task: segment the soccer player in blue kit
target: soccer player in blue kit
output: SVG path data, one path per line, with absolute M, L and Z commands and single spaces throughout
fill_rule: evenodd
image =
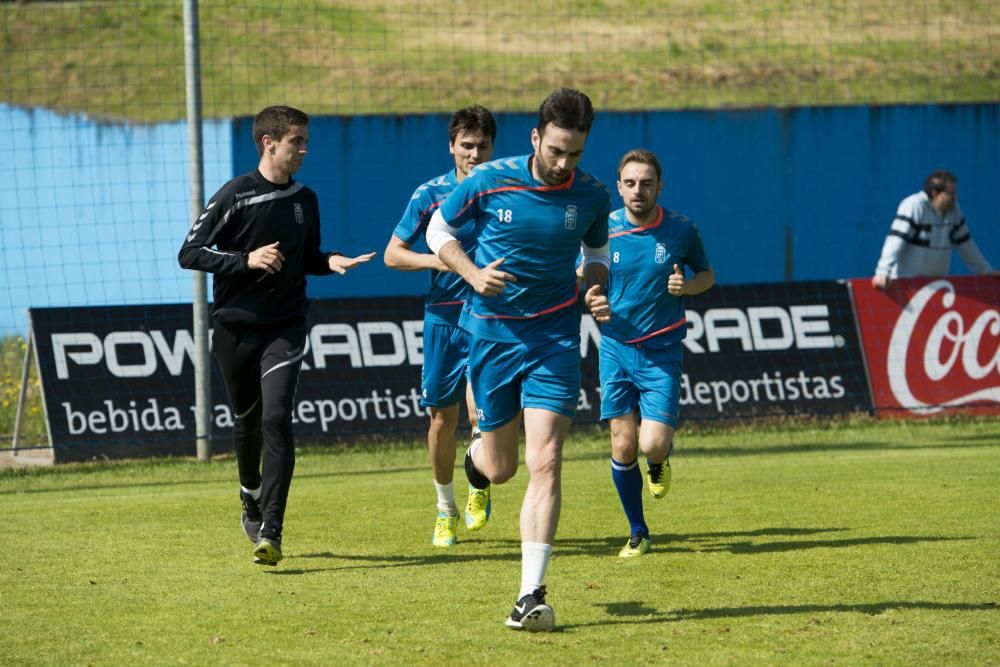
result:
M 468 175 L 475 166 L 489 160 L 492 154 L 496 133 L 495 119 L 487 109 L 477 105 L 458 110 L 452 115 L 449 125 L 449 149 L 454 159 L 455 168 L 419 186 L 414 192 L 385 250 L 384 261 L 391 268 L 407 271 L 430 270 L 430 286 L 425 302 L 423 338 L 424 356 L 421 405 L 431 410 L 427 439 L 437 497 L 437 517 L 431 543 L 442 548 L 456 545 L 458 512 L 453 489 L 453 476 L 456 457 L 455 434 L 459 418 L 461 396 L 465 394 L 473 429 L 472 440 L 478 439 L 475 407 L 471 390 L 465 382 L 468 359 L 468 335 L 459 325 L 460 310 L 471 294 L 471 287 L 432 253 L 414 251 L 412 246 L 424 237 L 432 214 L 444 200 Z M 485 525 L 490 507 L 490 488 L 478 489 L 470 486 L 466 512 L 466 525 L 471 530 L 478 530 Z M 458 238 L 466 253 L 474 253 L 476 241 L 475 230 L 471 225 L 463 229 Z
M 545 632 L 554 628 L 554 610 L 545 601 L 545 578 L 560 513 L 562 447 L 579 399 L 580 333 L 579 291 L 576 280 L 576 260 L 582 249 L 588 302 L 607 281 L 607 226 L 611 200 L 605 185 L 577 167 L 595 115 L 590 99 L 579 91 L 562 88 L 553 93 L 540 105 L 538 125 L 531 131 L 532 154 L 492 161 L 475 168 L 434 213 L 426 235 L 429 247 L 476 291 L 463 310 L 460 323 L 470 334 L 470 371 L 482 436 L 466 453 L 466 472 L 472 486 L 479 488 L 508 481 L 516 472 L 519 460 L 519 414 L 524 419 L 525 459 L 530 478 L 521 508 L 522 574 L 518 599 L 505 624 L 511 628 Z M 473 226 L 479 233 L 473 262 L 456 239 L 465 227 Z M 606 302 L 594 314 L 599 321 L 608 317 Z
M 600 351 L 601 419 L 609 421 L 612 449 L 612 476 L 630 526 L 630 539 L 618 554 L 624 558 L 640 556 L 650 549 L 649 530 L 643 515 L 642 492 L 643 482 L 638 460 L 640 449 L 647 460 L 649 489 L 654 498 L 663 498 L 669 488 L 671 476 L 669 460 L 679 416 L 679 388 L 682 364 L 682 341 L 686 333 L 683 297 L 704 292 L 714 284 L 714 276 L 696 226 L 684 216 L 658 206 L 657 199 L 662 189 L 662 169 L 654 153 L 641 149 L 627 152 L 619 162 L 617 188 L 625 206 L 611 214 L 609 221 L 610 274 L 607 295 L 595 295 L 595 304 L 609 304 L 614 316 L 602 324 Z M 693 270 L 693 278 L 685 278 L 684 266 Z

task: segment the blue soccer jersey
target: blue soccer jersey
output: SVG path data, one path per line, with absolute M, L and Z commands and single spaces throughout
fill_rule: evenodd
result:
M 684 338 L 686 332 L 683 298 L 671 295 L 666 287 L 675 264 L 689 267 L 696 273 L 708 270 L 710 266 L 697 227 L 688 218 L 659 206 L 655 221 L 638 228 L 628 221 L 624 207 L 609 216 L 610 265 L 608 294 L 612 313 L 611 321 L 602 325 L 602 334 L 620 342 L 654 347 L 664 347 Z
M 421 185 L 414 192 L 402 216 L 393 233 L 399 239 L 412 246 L 425 237 L 427 226 L 434 212 L 458 185 L 454 168 L 448 172 Z M 472 292 L 471 288 L 458 274 L 431 270 L 430 287 L 425 300 L 425 322 L 458 326 L 462 306 Z M 471 257 L 475 251 L 476 238 L 474 225 L 462 229 L 457 239 Z
M 501 294 L 487 297 L 473 292 L 462 313 L 461 325 L 474 336 L 501 342 L 543 341 L 578 336 L 580 312 L 575 267 L 581 243 L 596 249 L 607 244 L 610 197 L 607 188 L 597 179 L 577 168 L 564 184 L 552 186 L 538 182 L 531 173 L 529 155 L 497 160 L 477 166 L 439 208 L 447 225 L 463 230 L 474 229 L 478 231 L 478 244 L 474 255 L 466 250 L 477 266 L 482 267 L 502 257 L 506 261 L 498 268 L 515 276 L 517 281 L 508 283 Z

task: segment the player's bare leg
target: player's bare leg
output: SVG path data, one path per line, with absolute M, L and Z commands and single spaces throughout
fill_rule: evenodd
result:
M 445 408 L 430 407 L 430 424 L 428 432 L 428 446 L 433 475 L 436 483 L 444 485 L 452 483 L 453 479 L 456 456 L 455 434 L 459 417 L 459 403 Z
M 525 433 L 525 461 L 530 477 L 521 512 L 520 524 L 522 541 L 552 544 L 559 518 L 561 501 L 561 483 L 562 447 L 571 422 L 569 417 L 543 409 L 528 408 L 524 411 Z
M 545 576 L 552 553 L 552 546 L 559 519 L 561 506 L 561 473 L 563 444 L 571 423 L 570 417 L 542 409 L 528 408 L 523 411 L 525 427 L 525 460 L 530 478 L 520 513 L 520 526 L 522 554 L 521 586 L 517 602 L 506 622 L 507 627 L 537 631 L 550 631 L 554 626 L 554 610 L 546 602 Z
M 430 407 L 430 426 L 428 432 L 428 447 L 437 495 L 437 515 L 432 540 L 433 546 L 448 547 L 457 544 L 457 532 L 458 512 L 455 500 L 453 485 L 454 467 L 456 455 L 455 435 L 459 414 L 459 403 L 454 405 L 442 408 Z
M 612 418 L 608 420 L 612 449 L 612 454 L 616 461 L 628 462 L 636 459 L 639 448 L 639 429 L 635 412 Z
M 515 418 L 495 430 L 482 433 L 482 446 L 473 451 L 473 461 L 477 470 L 494 484 L 501 484 L 509 480 L 516 474 L 519 462 L 519 448 L 520 422 L 519 418 Z

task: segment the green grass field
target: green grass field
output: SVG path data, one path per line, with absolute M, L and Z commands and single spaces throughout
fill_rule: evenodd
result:
M 422 0 L 242 0 L 203 0 L 199 4 L 204 115 L 214 117 L 251 114 L 277 99 L 320 114 L 449 112 L 474 100 L 496 111 L 531 111 L 555 86 L 568 85 L 587 91 L 600 110 L 668 109 L 769 106 L 995 101 L 1000 93 L 1000 24 L 994 2 L 979 0 L 792 2 L 785 0 L 639 1 L 609 0 L 508 0 L 502 3 L 429 3 Z M 183 4 L 175 0 L 71 0 L 62 2 L 0 2 L 0 101 L 137 121 L 171 121 L 185 117 Z
M 304 450 L 299 457 L 285 531 L 286 560 L 273 570 L 250 564 L 250 545 L 239 528 L 234 461 L 224 457 L 209 465 L 182 460 L 80 465 L 0 472 L 0 497 L 6 513 L 5 564 L 0 570 L 0 664 L 574 664 L 920 664 L 979 665 L 1000 663 L 1000 421 L 992 419 L 894 423 L 858 420 L 685 432 L 674 460 L 674 487 L 664 501 L 646 501 L 654 551 L 631 562 L 615 557 L 628 532 L 610 478 L 605 434 L 588 430 L 572 433 L 566 449 L 563 515 L 547 583 L 558 626 L 556 633 L 529 636 L 503 628 L 520 580 L 517 514 L 525 482 L 524 472 L 494 492 L 494 518 L 481 534 L 460 533 L 461 544 L 451 551 L 429 546 L 435 502 L 425 453 L 419 445 Z

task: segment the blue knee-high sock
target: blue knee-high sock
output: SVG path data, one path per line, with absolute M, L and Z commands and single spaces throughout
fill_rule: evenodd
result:
M 612 477 L 626 516 L 630 524 L 630 534 L 641 533 L 648 537 L 649 531 L 644 519 L 642 500 L 643 479 L 637 458 L 630 463 L 621 463 L 612 458 L 611 463 Z

